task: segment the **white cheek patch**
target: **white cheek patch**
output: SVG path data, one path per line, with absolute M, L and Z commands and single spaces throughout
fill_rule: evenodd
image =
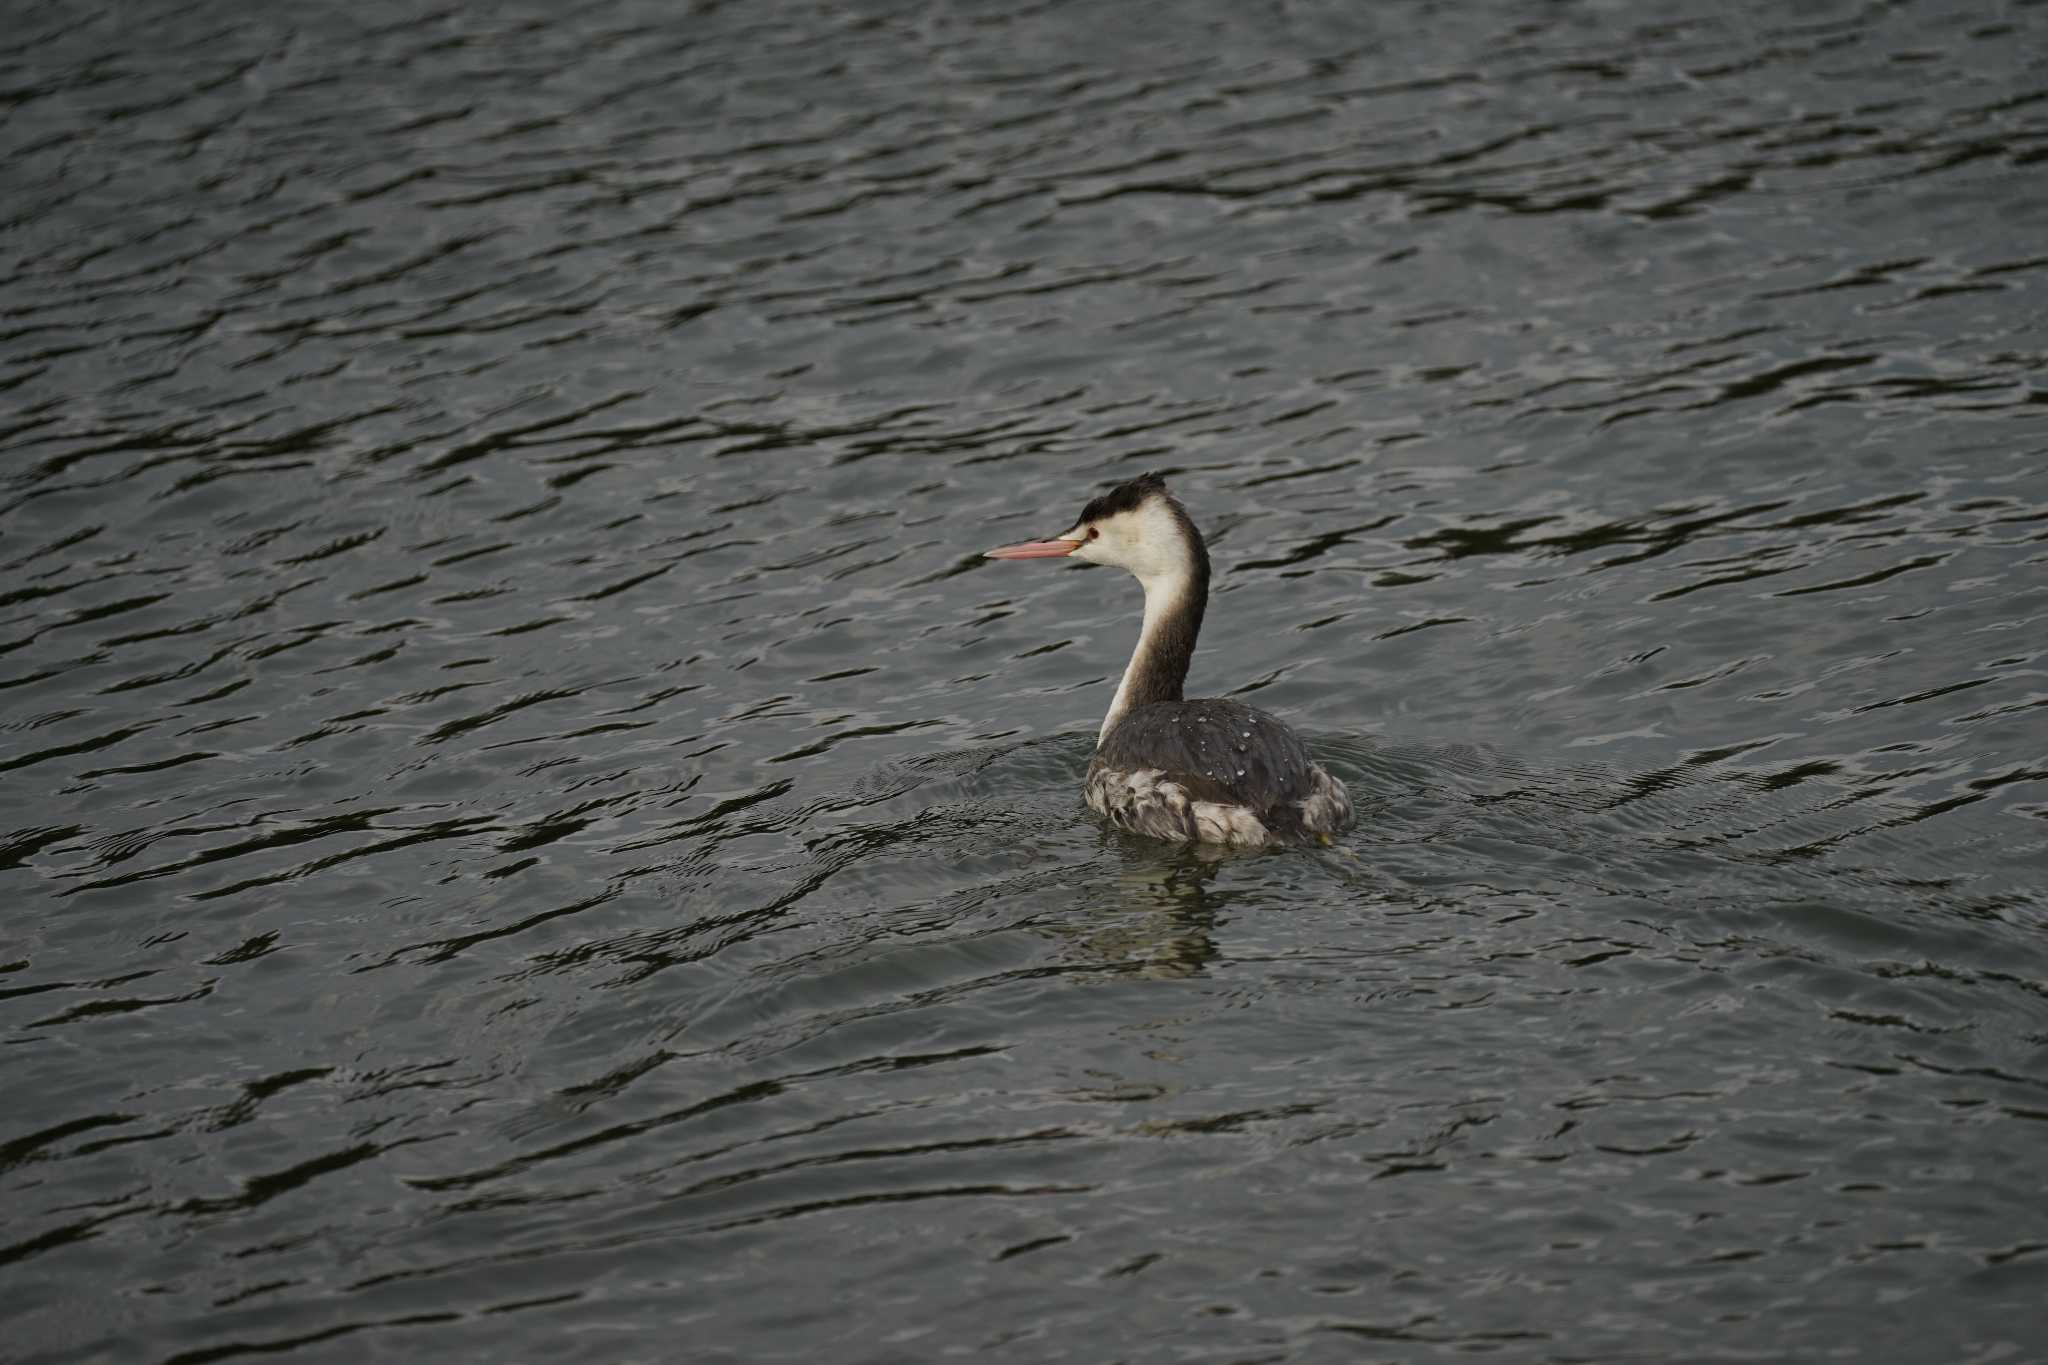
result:
M 1084 559 L 1125 568 L 1149 587 L 1154 581 L 1186 574 L 1188 551 L 1182 527 L 1164 503 L 1154 501 L 1131 511 L 1121 512 L 1092 523 L 1097 536 L 1089 539 L 1089 524 L 1078 524 L 1059 538 L 1084 542 L 1075 554 Z
M 1105 536 L 1114 535 L 1119 562 L 1149 586 L 1151 581 L 1184 575 L 1187 569 L 1188 551 L 1180 525 L 1164 502 L 1154 501 L 1112 519 L 1112 527 L 1104 531 Z

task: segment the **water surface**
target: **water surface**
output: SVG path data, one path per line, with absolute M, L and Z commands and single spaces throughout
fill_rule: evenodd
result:
M 937 1359 L 2031 1360 L 2048 1291 L 2048 321 L 2048 11 L 2040 5 L 782 5 L 227 6 L 40 6 L 0 38 L 0 1088 L 0 1332 L 19 1361 Z M 1078 779 L 1137 621 L 1134 584 L 1091 568 L 983 562 L 981 548 L 1056 530 L 1103 484 L 1161 468 L 1211 536 L 1217 589 L 1192 685 L 1287 715 L 1351 787 L 1361 818 L 1337 848 L 1218 860 L 1112 835 L 1080 806 Z

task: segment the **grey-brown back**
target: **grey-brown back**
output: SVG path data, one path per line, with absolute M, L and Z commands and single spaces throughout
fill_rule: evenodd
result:
M 1298 736 L 1277 717 L 1241 703 L 1219 698 L 1160 702 L 1137 707 L 1124 716 L 1098 746 L 1097 763 L 1124 772 L 1158 768 L 1187 789 L 1192 799 L 1244 805 L 1270 824 L 1286 827 L 1299 820 L 1295 804 L 1312 791 L 1313 761 Z

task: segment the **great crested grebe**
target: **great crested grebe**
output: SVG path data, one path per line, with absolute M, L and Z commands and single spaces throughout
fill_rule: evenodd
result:
M 1084 786 L 1087 804 L 1122 830 L 1171 841 L 1257 847 L 1271 843 L 1323 840 L 1349 823 L 1353 809 L 1345 786 L 1314 761 L 1291 728 L 1268 713 L 1227 699 L 1183 699 L 1183 686 L 1206 610 L 1211 570 L 1204 539 L 1159 474 L 1148 474 L 1117 486 L 1086 504 L 1073 528 L 1053 539 L 992 549 L 985 556 L 998 559 L 1069 557 L 1125 568 L 1139 580 L 1146 598 L 1138 642 L 1102 724 Z

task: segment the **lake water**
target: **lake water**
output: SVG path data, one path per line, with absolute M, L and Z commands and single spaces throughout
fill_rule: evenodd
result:
M 911 4 L 87 5 L 64 0 L 11 15 L 0 62 L 0 1354 L 15 1362 L 1020 1360 L 2048 1360 L 2048 5 L 2033 3 Z M 1336 847 L 1217 859 L 1110 834 L 1080 804 L 1080 774 L 1137 625 L 1138 589 L 1114 571 L 980 560 L 984 547 L 1057 531 L 1108 482 L 1163 469 L 1212 539 L 1218 585 L 1191 685 L 1285 715 L 1352 789 L 1360 819 Z

